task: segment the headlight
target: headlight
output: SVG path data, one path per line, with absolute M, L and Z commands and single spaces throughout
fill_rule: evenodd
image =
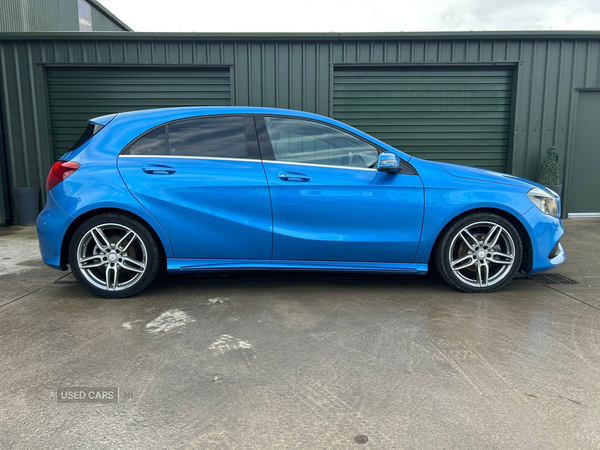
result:
M 530 190 L 527 194 L 528 197 L 537 208 L 542 212 L 546 214 L 554 216 L 558 216 L 558 203 L 555 197 L 546 191 L 536 187 Z

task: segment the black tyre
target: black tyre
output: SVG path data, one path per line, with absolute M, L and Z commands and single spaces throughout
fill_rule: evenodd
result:
M 491 213 L 472 213 L 457 219 L 449 225 L 440 238 L 436 251 L 435 258 L 437 269 L 444 280 L 452 286 L 461 291 L 472 293 L 484 293 L 493 292 L 505 286 L 514 276 L 520 267 L 523 253 L 522 242 L 518 232 L 510 222 L 501 216 Z
M 155 239 L 146 227 L 136 219 L 122 214 L 106 213 L 93 217 L 82 224 L 75 232 L 69 245 L 69 262 L 73 273 L 78 282 L 89 291 L 99 296 L 107 298 L 122 298 L 134 295 L 142 291 L 152 283 L 158 274 L 160 266 L 160 254 Z

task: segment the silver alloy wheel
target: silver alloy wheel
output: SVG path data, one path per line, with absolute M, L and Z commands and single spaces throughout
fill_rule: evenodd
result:
M 133 230 L 124 225 L 113 223 L 106 223 L 94 227 L 87 232 L 79 242 L 77 250 L 77 262 L 83 276 L 93 285 L 98 288 L 109 291 L 120 291 L 133 286 L 141 279 L 146 270 L 148 259 L 148 254 L 143 241 Z
M 464 283 L 474 287 L 485 287 L 492 286 L 500 282 L 509 275 L 514 264 L 516 252 L 514 241 L 506 229 L 494 222 L 483 221 L 467 225 L 458 232 L 452 241 L 449 250 L 449 258 L 450 266 L 455 276 Z

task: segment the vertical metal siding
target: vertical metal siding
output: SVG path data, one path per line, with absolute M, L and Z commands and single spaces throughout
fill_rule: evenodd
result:
M 0 7 L 0 31 L 12 32 L 25 31 L 37 32 L 38 31 L 79 31 L 78 23 L 77 0 L 2 0 Z
M 28 25 L 24 17 L 24 12 L 22 9 L 20 0 L 6 0 L 0 4 L 0 30 L 9 32 L 16 31 L 27 31 Z
M 94 31 L 124 31 L 124 29 L 109 18 L 103 13 L 93 5 L 91 5 L 92 29 Z
M 1 0 L 0 5 L 0 32 L 27 32 L 50 31 L 79 31 L 79 25 L 78 4 L 77 0 Z M 89 3 L 91 10 L 93 31 L 127 31 L 123 27 L 110 18 L 93 4 Z
M 512 173 L 535 180 L 538 176 L 541 156 L 547 145 L 555 145 L 561 157 L 561 175 L 566 185 L 566 152 L 570 141 L 575 99 L 575 87 L 600 87 L 600 39 L 526 39 L 492 40 L 461 39 L 440 41 L 434 40 L 405 40 L 345 41 L 337 40 L 307 41 L 202 41 L 120 40 L 27 41 L 22 43 L 7 41 L 0 42 L 1 83 L 9 176 L 12 187 L 27 186 L 42 186 L 52 161 L 43 63 L 92 64 L 233 64 L 232 104 L 302 109 L 330 116 L 332 63 L 419 63 L 432 64 L 517 62 L 517 86 L 513 135 Z

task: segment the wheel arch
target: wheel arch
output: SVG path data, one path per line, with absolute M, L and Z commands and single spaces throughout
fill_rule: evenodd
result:
M 69 226 L 63 237 L 60 253 L 60 266 L 66 268 L 68 263 L 69 244 L 75 232 L 79 227 L 82 224 L 89 219 L 100 214 L 113 213 L 124 215 L 134 219 L 142 223 L 154 238 L 158 248 L 161 260 L 160 263 L 162 268 L 166 268 L 166 253 L 164 248 L 164 244 L 152 226 L 143 218 L 129 211 L 112 207 L 107 207 L 105 208 L 93 209 L 82 214 L 76 218 Z
M 523 256 L 520 269 L 527 272 L 531 269 L 533 262 L 533 247 L 530 235 L 525 227 L 519 219 L 509 212 L 498 208 L 488 207 L 484 207 L 467 210 L 451 218 L 439 232 L 433 245 L 431 251 L 429 258 L 429 267 L 434 267 L 433 262 L 437 248 L 446 230 L 451 226 L 453 222 L 467 215 L 475 213 L 492 213 L 502 217 L 510 222 L 517 230 L 521 239 L 523 248 Z

